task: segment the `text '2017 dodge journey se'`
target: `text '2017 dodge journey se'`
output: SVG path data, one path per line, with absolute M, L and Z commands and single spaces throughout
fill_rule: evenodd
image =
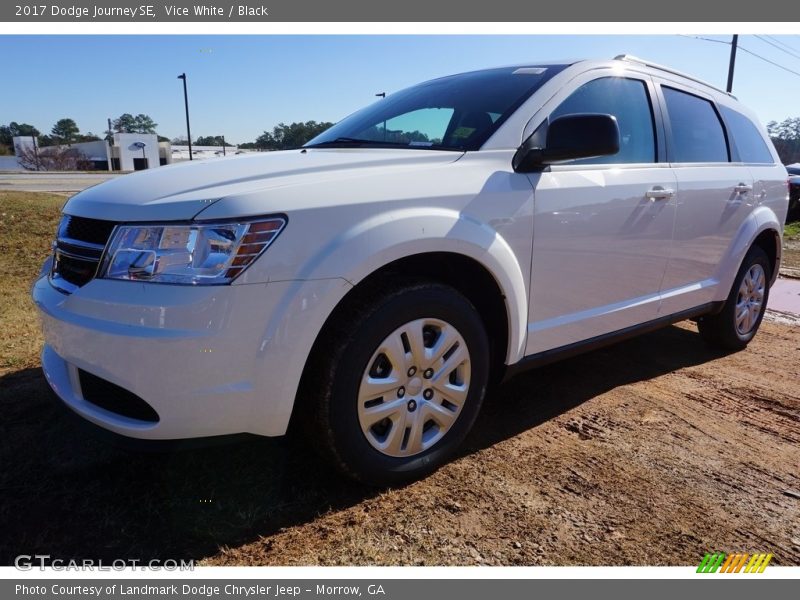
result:
M 42 360 L 48 382 L 70 409 L 103 428 L 134 438 L 164 440 L 233 434 L 284 435 L 292 418 L 307 427 L 308 435 L 343 472 L 371 484 L 396 484 L 426 474 L 445 461 L 474 424 L 488 384 L 518 370 L 684 319 L 695 318 L 705 341 L 729 349 L 743 349 L 757 332 L 780 260 L 782 227 L 787 209 L 787 174 L 762 126 L 732 96 L 683 74 L 623 55 L 613 60 L 527 65 L 478 71 L 437 79 L 400 91 L 342 120 L 301 148 L 165 167 L 122 177 L 78 193 L 65 204 L 53 251 L 33 289 L 46 339 Z

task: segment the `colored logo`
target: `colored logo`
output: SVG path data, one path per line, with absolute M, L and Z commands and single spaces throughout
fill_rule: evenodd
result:
M 756 553 L 751 555 L 746 553 L 726 554 L 721 552 L 717 552 L 712 554 L 706 553 L 696 571 L 698 573 L 763 573 L 769 563 L 774 555 L 770 553 Z

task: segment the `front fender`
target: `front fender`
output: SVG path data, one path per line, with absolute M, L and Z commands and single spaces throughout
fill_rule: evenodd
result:
M 297 277 L 302 280 L 341 278 L 355 285 L 382 267 L 396 260 L 418 254 L 433 252 L 447 252 L 467 256 L 485 267 L 494 278 L 504 296 L 509 326 L 508 336 L 509 342 L 506 358 L 508 364 L 518 361 L 523 355 L 526 341 L 527 323 L 527 290 L 521 267 L 507 241 L 489 225 L 458 211 L 441 208 L 406 208 L 383 213 L 366 219 L 345 230 L 316 252 L 298 271 Z

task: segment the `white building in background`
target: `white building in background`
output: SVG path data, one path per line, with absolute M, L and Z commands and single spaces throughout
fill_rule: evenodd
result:
M 159 142 L 156 134 L 114 133 L 113 146 L 104 140 L 71 144 L 69 147 L 78 151 L 83 159 L 89 161 L 95 170 L 133 171 L 156 167 L 172 163 L 173 154 L 169 142 Z M 32 150 L 35 144 L 38 152 L 45 156 L 51 147 L 42 147 L 38 145 L 38 139 L 28 136 L 22 136 L 13 138 L 15 153 L 18 158 L 23 152 Z M 17 168 L 22 168 L 17 161 Z
M 111 159 L 113 170 L 131 171 L 157 167 L 171 162 L 170 142 L 160 143 L 156 134 L 119 133 L 115 133 L 113 138 L 114 144 L 110 147 Z M 162 164 L 162 155 L 165 160 Z
M 182 145 L 173 146 L 168 142 L 159 142 L 156 134 L 114 133 L 112 146 L 103 140 L 70 144 L 70 148 L 77 150 L 96 170 L 109 171 L 134 171 L 189 160 L 189 147 Z M 253 152 L 257 150 L 243 150 L 235 146 L 196 146 L 192 145 L 192 160 L 202 160 Z M 43 155 L 47 153 L 49 147 L 38 146 L 38 139 L 34 142 L 34 138 L 29 136 L 14 137 L 14 146 L 17 157 L 26 149 L 33 149 L 34 143 Z M 0 169 L 23 170 L 22 166 L 11 156 L 0 165 Z

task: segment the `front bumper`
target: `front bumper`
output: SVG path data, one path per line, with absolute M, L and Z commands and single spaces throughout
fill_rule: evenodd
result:
M 192 438 L 245 433 L 273 436 L 285 434 L 306 357 L 327 315 L 350 286 L 341 280 L 330 280 L 202 287 L 163 285 L 95 279 L 68 296 L 54 289 L 44 276 L 33 285 L 32 294 L 40 313 L 45 340 L 41 363 L 48 383 L 67 406 L 91 422 L 116 433 L 135 438 L 160 440 Z M 87 401 L 82 394 L 78 369 L 101 378 L 138 396 L 159 413 L 157 423 L 132 419 Z

